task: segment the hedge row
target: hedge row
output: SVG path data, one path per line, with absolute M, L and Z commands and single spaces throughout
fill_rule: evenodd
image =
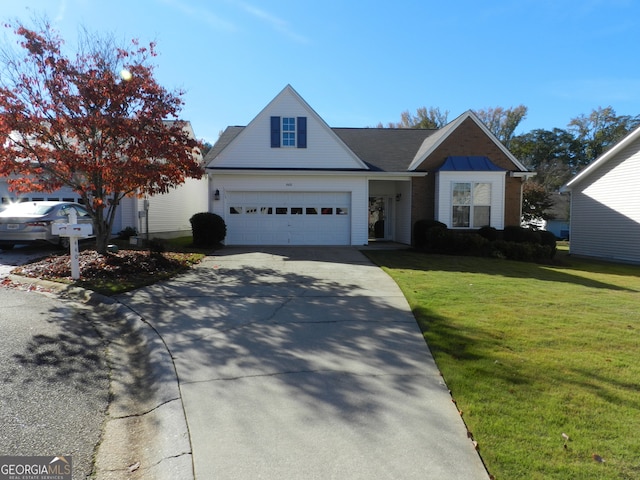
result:
M 418 248 L 431 253 L 492 257 L 524 261 L 542 262 L 551 260 L 555 256 L 556 250 L 556 239 L 552 233 L 545 231 L 537 231 L 521 227 L 507 227 L 503 230 L 498 230 L 492 227 L 484 227 L 476 231 L 455 231 L 447 228 L 445 224 L 431 220 L 420 220 L 414 226 L 414 245 Z

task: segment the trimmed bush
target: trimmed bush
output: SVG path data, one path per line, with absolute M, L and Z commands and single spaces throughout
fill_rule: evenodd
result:
M 541 238 L 539 232 L 531 229 L 517 226 L 506 226 L 503 231 L 503 240 L 509 242 L 522 243 L 526 243 L 541 244 Z
M 478 230 L 478 234 L 482 237 L 490 241 L 496 241 L 498 238 L 498 231 L 496 228 L 489 226 L 483 226 Z
M 422 219 L 417 221 L 414 225 L 414 229 L 413 233 L 414 239 L 414 246 L 418 248 L 425 248 L 427 244 L 427 233 L 430 229 L 435 227 L 447 229 L 446 224 L 435 220 L 426 219 Z
M 191 224 L 194 246 L 206 248 L 213 247 L 221 243 L 226 236 L 226 225 L 223 218 L 218 215 L 209 212 L 195 213 L 189 220 Z

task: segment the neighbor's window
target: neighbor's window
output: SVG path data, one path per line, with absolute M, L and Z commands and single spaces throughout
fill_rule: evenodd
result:
M 452 226 L 459 228 L 479 228 L 490 224 L 491 194 L 491 183 L 457 182 L 453 183 L 452 198 Z
M 296 121 L 295 117 L 282 117 L 282 146 L 287 146 L 296 147 L 295 139 L 296 141 Z

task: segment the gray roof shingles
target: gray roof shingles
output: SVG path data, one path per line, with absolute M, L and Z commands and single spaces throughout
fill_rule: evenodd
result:
M 439 130 L 425 129 L 364 128 L 333 128 L 331 129 L 372 171 L 393 172 L 406 172 L 425 139 L 437 132 Z M 222 134 L 206 156 L 205 163 L 209 163 L 218 156 L 223 149 L 245 128 L 241 126 L 229 126 Z

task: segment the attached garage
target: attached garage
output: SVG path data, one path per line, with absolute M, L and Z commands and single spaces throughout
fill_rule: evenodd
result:
M 227 244 L 245 245 L 351 245 L 351 192 L 293 192 L 271 191 L 227 191 L 224 200 L 226 206 L 224 218 L 227 225 Z

